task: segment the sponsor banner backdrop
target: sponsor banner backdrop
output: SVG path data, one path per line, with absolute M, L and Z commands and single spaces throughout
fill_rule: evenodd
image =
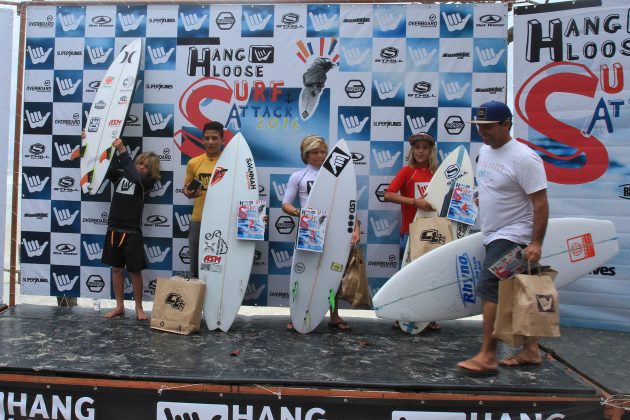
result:
M 544 160 L 549 183 L 550 212 L 552 217 L 586 217 L 608 219 L 615 223 L 619 238 L 621 251 L 614 259 L 561 290 L 561 320 L 565 325 L 630 331 L 630 230 L 627 219 L 630 209 L 630 156 L 628 139 L 630 135 L 630 71 L 630 18 L 626 1 L 605 0 L 592 7 L 587 3 L 559 3 L 542 7 L 516 7 L 514 23 L 514 53 L 515 137 L 534 148 Z
M 8 179 L 8 166 L 10 153 L 9 145 L 14 137 L 14 111 L 13 104 L 15 104 L 15 83 L 13 76 L 13 64 L 17 58 L 14 47 L 14 21 L 16 14 L 15 8 L 0 7 L 0 39 L 5 40 L 0 47 L 0 56 L 5 57 L 0 63 L 0 91 L 7 93 L 0 98 L 0 155 L 7 156 L 7 159 L 0 159 L 0 173 L 4 179 L 0 182 L 0 195 L 3 199 L 0 208 L 0 226 L 8 226 L 7 215 L 7 205 L 8 201 L 4 199 L 7 195 Z M 4 258 L 6 229 L 0 229 L 0 255 L 2 255 L 2 264 L 3 270 L 8 262 Z M 3 286 L 0 284 L 0 304 L 3 304 Z
M 440 158 L 461 143 L 474 150 L 470 127 L 462 123 L 471 117 L 475 103 L 491 99 L 506 99 L 506 6 L 499 4 L 476 5 L 357 5 L 323 4 L 244 5 L 137 5 L 129 6 L 89 5 L 84 7 L 28 5 L 26 23 L 24 131 L 23 163 L 22 272 L 33 281 L 22 286 L 22 293 L 95 297 L 112 296 L 110 273 L 100 261 L 112 190 L 108 181 L 95 196 L 82 195 L 79 185 L 79 160 L 72 157 L 80 142 L 79 135 L 103 74 L 121 49 L 135 36 L 144 39 L 144 56 L 123 138 L 133 156 L 150 149 L 160 156 L 162 176 L 145 206 L 143 225 L 149 269 L 144 272 L 146 295 L 153 295 L 156 275 L 184 274 L 189 264 L 188 233 L 192 203 L 181 192 L 188 159 L 202 153 L 201 130 L 205 122 L 214 119 L 226 125 L 226 141 L 241 131 L 252 150 L 258 171 L 261 197 L 269 202 L 269 230 L 265 243 L 258 243 L 245 304 L 287 306 L 289 302 L 289 278 L 297 221 L 280 210 L 289 175 L 303 166 L 298 147 L 304 135 L 320 134 L 332 145 L 341 137 L 349 142 L 358 179 L 358 205 L 371 288 L 375 291 L 397 270 L 400 221 L 400 206 L 384 202 L 383 193 L 402 164 L 409 146 L 404 139 L 416 132 L 429 132 L 438 138 Z
M 166 389 L 160 393 L 150 389 L 98 386 L 98 392 L 91 386 L 72 386 L 55 383 L 53 387 L 33 383 L 0 381 L 0 413 L 9 413 L 14 420 L 28 420 L 36 417 L 31 413 L 68 413 L 62 418 L 70 420 L 83 420 L 154 419 L 159 420 L 182 419 L 311 419 L 344 420 L 350 417 L 364 419 L 421 420 L 518 419 L 564 419 L 597 420 L 603 418 L 603 408 L 597 399 L 565 401 L 534 400 L 534 402 L 508 399 L 500 401 L 480 398 L 473 400 L 455 400 L 424 399 L 421 409 L 417 399 L 359 398 L 345 394 L 344 398 L 285 394 L 280 399 L 273 393 L 261 394 L 257 393 L 181 392 Z

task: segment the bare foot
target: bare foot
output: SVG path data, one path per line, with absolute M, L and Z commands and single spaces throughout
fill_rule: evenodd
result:
M 137 320 L 143 321 L 141 320 L 147 320 L 148 318 L 148 317 L 145 313 L 143 309 L 136 309 L 136 312 Z
M 107 318 L 113 318 L 124 314 L 124 307 L 122 308 L 117 307 L 112 310 L 106 313 L 105 316 Z

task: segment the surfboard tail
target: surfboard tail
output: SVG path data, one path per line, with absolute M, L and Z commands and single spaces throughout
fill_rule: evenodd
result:
M 80 179 L 80 185 L 84 193 L 87 193 L 93 177 L 93 170 L 92 170 L 88 172 Z
M 84 155 L 87 148 L 87 145 L 84 145 L 78 148 L 73 151 L 70 157 L 70 161 L 73 161 L 78 158 L 83 158 Z

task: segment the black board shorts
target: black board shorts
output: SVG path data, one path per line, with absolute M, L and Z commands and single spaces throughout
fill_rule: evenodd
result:
M 144 242 L 142 232 L 120 230 L 110 227 L 107 231 L 102 255 L 101 262 L 112 267 L 125 268 L 130 272 L 140 272 L 147 267 L 144 251 Z

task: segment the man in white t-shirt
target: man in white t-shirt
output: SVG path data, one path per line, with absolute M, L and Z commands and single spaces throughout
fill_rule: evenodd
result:
M 548 221 L 547 182 L 542 160 L 533 150 L 511 137 L 512 114 L 506 103 L 490 101 L 479 106 L 475 120 L 470 122 L 477 124 L 478 131 L 484 143 L 480 150 L 476 173 L 479 195 L 479 216 L 486 252 L 481 279 L 477 288 L 477 294 L 483 301 L 483 336 L 481 348 L 477 355 L 456 365 L 462 369 L 476 373 L 497 373 L 497 365 L 510 366 L 541 364 L 541 355 L 536 341 L 527 342 L 521 351 L 506 359 L 497 362 L 497 341 L 492 335 L 497 309 L 499 279 L 488 271 L 489 267 L 517 245 L 523 248 L 524 259 L 532 264 L 537 264 L 541 256 L 541 248 Z

